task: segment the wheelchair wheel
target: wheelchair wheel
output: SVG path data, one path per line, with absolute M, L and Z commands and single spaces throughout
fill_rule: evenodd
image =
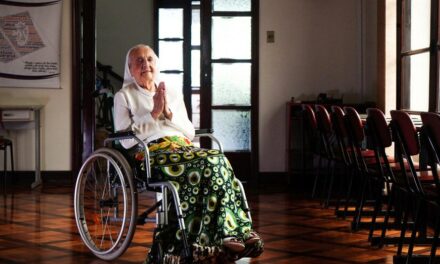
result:
M 136 226 L 137 214 L 137 190 L 133 183 L 133 176 L 131 168 L 126 160 L 121 153 L 113 149 L 107 148 L 101 148 L 96 151 L 85 161 L 80 170 L 75 187 L 74 204 L 75 217 L 78 229 L 81 237 L 86 246 L 98 257 L 104 260 L 112 260 L 123 254 L 130 244 L 133 237 Z

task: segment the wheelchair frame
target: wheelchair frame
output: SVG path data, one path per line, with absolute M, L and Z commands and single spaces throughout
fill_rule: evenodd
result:
M 82 165 L 78 175 L 74 193 L 74 213 L 79 233 L 84 243 L 94 255 L 103 260 L 114 260 L 124 253 L 131 243 L 137 224 L 143 224 L 147 222 L 155 222 L 158 228 L 168 225 L 168 214 L 169 204 L 168 197 L 170 193 L 174 202 L 179 228 L 181 230 L 185 259 L 191 259 L 191 252 L 188 240 L 180 201 L 177 190 L 169 181 L 151 182 L 150 156 L 147 144 L 138 138 L 133 131 L 112 133 L 104 142 L 105 146 L 111 142 L 127 139 L 135 139 L 145 151 L 144 161 L 145 165 L 146 181 L 135 176 L 128 162 L 121 152 L 112 148 L 104 147 L 97 150 L 88 157 Z M 156 193 L 156 203 L 138 216 L 137 193 L 151 190 Z M 212 130 L 196 130 L 196 137 L 208 137 L 218 145 L 219 151 L 223 154 L 223 147 L 220 141 L 212 135 Z M 242 183 L 238 179 L 238 183 L 243 195 L 243 205 L 248 218 L 252 221 L 249 208 Z M 151 219 L 147 216 L 156 209 L 156 217 Z M 156 249 L 157 253 L 161 255 L 163 250 Z

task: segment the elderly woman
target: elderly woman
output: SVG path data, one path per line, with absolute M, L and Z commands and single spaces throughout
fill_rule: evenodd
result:
M 145 45 L 136 45 L 127 52 L 123 87 L 114 97 L 115 125 L 116 130 L 133 130 L 140 139 L 148 143 L 151 159 L 153 180 L 169 180 L 177 188 L 188 233 L 188 241 L 191 246 L 193 262 L 203 262 L 220 256 L 237 255 L 246 249 L 254 256 L 260 255 L 263 248 L 262 240 L 252 229 L 252 224 L 243 210 L 243 196 L 229 162 L 220 151 L 196 148 L 191 142 L 194 136 L 194 128 L 188 117 L 181 92 L 167 88 L 163 82 L 158 82 L 158 58 L 152 49 Z M 163 263 L 179 263 L 183 245 L 177 223 L 172 222 L 165 228 L 157 232 L 153 243 L 159 243 L 163 253 Z M 133 140 L 124 140 L 121 144 L 128 149 L 141 166 L 143 157 L 143 153 Z M 146 262 L 151 264 L 153 256 L 148 254 Z

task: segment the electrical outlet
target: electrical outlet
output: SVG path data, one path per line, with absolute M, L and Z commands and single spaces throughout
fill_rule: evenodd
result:
M 267 43 L 274 43 L 275 41 L 275 35 L 274 31 L 267 31 Z

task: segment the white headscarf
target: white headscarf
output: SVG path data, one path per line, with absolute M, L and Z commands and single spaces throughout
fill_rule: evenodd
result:
M 159 76 L 160 76 L 159 59 L 157 55 L 152 48 L 147 45 L 143 44 L 138 44 L 129 49 L 126 55 L 125 65 L 124 74 L 124 78 L 122 87 L 125 87 L 132 84 L 133 83 L 139 88 L 140 88 L 135 79 L 131 74 L 129 65 L 130 59 L 130 54 L 133 50 L 141 48 L 147 48 L 153 51 L 153 52 L 156 57 L 156 66 L 155 81 L 156 85 L 158 84 L 160 79 Z

